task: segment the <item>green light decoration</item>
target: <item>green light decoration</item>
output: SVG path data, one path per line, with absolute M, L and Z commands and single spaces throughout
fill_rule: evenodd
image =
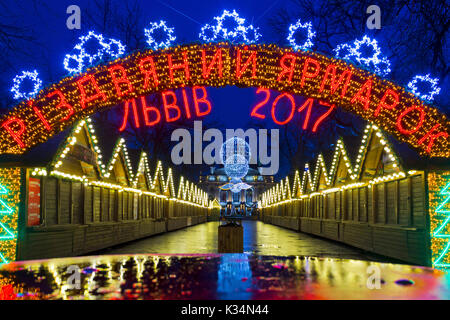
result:
M 0 225 L 1 229 L 0 230 L 4 230 L 8 235 L 6 235 L 0 236 L 0 240 L 11 240 L 15 238 L 15 235 L 1 222 L 0 221 Z
M 13 209 L 7 205 L 4 201 L 0 199 L 0 214 L 11 214 L 13 211 Z
M 447 216 L 445 220 L 441 225 L 434 233 L 434 237 L 439 238 L 450 238 L 450 234 L 441 233 L 441 231 L 445 232 L 445 228 L 450 220 L 450 211 L 447 205 L 450 200 L 450 192 L 449 188 L 450 186 L 450 182 L 438 193 L 441 195 L 446 195 L 442 203 L 437 207 L 435 213 L 440 214 Z M 450 267 L 450 264 L 446 263 L 441 263 L 441 261 L 445 256 L 447 254 L 450 247 L 450 242 L 448 242 L 445 248 L 433 264 L 433 266 L 438 267 Z
M 0 200 L 0 214 L 9 214 L 13 213 L 14 210 L 9 206 L 1 199 Z
M 0 223 L 0 240 L 11 240 L 15 239 L 15 236 L 13 232 L 9 229 L 1 222 Z M 0 200 L 0 218 L 2 214 L 3 215 L 7 215 L 11 214 L 14 210 L 9 206 L 1 199 Z M 0 185 L 0 195 L 4 195 L 8 193 L 8 190 L 2 185 Z M 4 257 L 2 253 L 0 251 L 0 264 L 8 263 L 8 260 Z
M 0 214 L 11 214 L 14 210 L 9 206 L 1 199 L 0 200 Z M 2 185 L 0 185 L 0 195 L 4 195 L 8 193 L 8 190 Z
M 3 264 L 8 263 L 8 262 L 0 252 L 0 265 Z

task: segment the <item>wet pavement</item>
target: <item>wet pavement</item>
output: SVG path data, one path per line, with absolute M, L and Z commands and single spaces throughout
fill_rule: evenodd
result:
M 340 243 L 287 229 L 257 221 L 245 220 L 243 224 L 244 230 L 244 253 L 251 253 L 259 255 L 288 256 L 295 255 L 364 260 L 383 262 L 396 262 L 392 259 L 373 254 Z M 220 222 L 210 222 L 159 235 L 154 236 L 97 252 L 94 254 L 144 254 L 148 253 L 165 254 L 203 254 L 218 253 L 217 229 Z
M 95 300 L 104 299 L 123 300 L 158 299 L 175 299 L 179 300 L 192 299 L 290 299 L 450 299 L 450 274 L 429 268 L 364 261 L 298 256 L 285 257 L 261 256 L 250 254 L 226 254 L 221 255 L 145 255 L 123 256 L 95 256 L 12 263 L 0 267 L 0 299 L 17 299 L 21 300 L 38 299 L 84 299 Z
M 218 222 L 211 222 L 129 243 L 91 256 L 19 262 L 0 265 L 0 300 L 61 299 L 115 300 L 174 299 L 178 300 L 195 299 L 222 299 L 226 300 L 269 299 L 450 299 L 450 274 L 436 269 L 390 263 L 387 258 L 375 256 L 345 245 L 255 221 L 244 221 L 244 254 L 217 254 L 217 232 Z

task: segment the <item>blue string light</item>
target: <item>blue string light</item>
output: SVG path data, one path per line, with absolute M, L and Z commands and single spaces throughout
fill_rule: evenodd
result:
M 232 156 L 227 158 L 225 163 L 224 164 L 225 171 L 230 178 L 234 179 L 238 179 L 242 178 L 247 174 L 249 167 L 248 162 L 242 155 L 236 154 Z
M 110 38 L 109 39 L 105 39 L 102 34 L 97 34 L 93 31 L 89 31 L 88 34 L 79 38 L 80 42 L 75 45 L 73 49 L 77 51 L 77 54 L 66 54 L 63 63 L 65 69 L 71 73 L 80 73 L 84 70 L 86 66 L 95 64 L 96 63 L 107 57 L 110 59 L 116 59 L 125 53 L 125 46 L 118 40 Z M 91 41 L 95 41 L 99 48 L 93 53 L 88 52 L 86 49 L 86 44 Z
M 376 39 L 372 39 L 365 35 L 361 40 L 355 39 L 351 45 L 347 43 L 338 45 L 334 50 L 336 58 L 353 61 L 358 63 L 363 66 L 373 71 L 380 76 L 384 76 L 388 75 L 391 71 L 390 66 L 390 62 L 387 57 L 383 55 Z M 362 51 L 363 48 L 369 48 L 372 52 L 371 56 L 364 55 Z
M 212 42 L 218 40 L 227 40 L 234 43 L 256 43 L 260 39 L 261 35 L 258 31 L 259 28 L 257 28 L 252 25 L 245 25 L 245 19 L 240 17 L 238 13 L 234 10 L 232 11 L 224 10 L 220 16 L 213 18 L 217 21 L 215 25 L 206 24 L 201 28 L 201 32 L 199 34 L 199 38 L 207 42 Z M 225 26 L 224 22 L 231 19 L 232 21 L 233 27 Z
M 144 29 L 145 35 L 147 38 L 147 42 L 150 47 L 155 50 L 162 48 L 167 48 L 176 40 L 176 36 L 173 35 L 175 29 L 168 27 L 165 21 L 161 20 L 160 22 L 150 22 L 150 29 Z M 162 40 L 156 40 L 154 33 L 157 31 L 162 31 L 166 34 L 166 38 Z
M 82 36 L 79 38 L 80 42 L 81 43 L 76 44 L 74 48 L 74 49 L 79 50 L 80 54 L 80 56 L 84 58 L 82 59 L 87 59 L 87 61 L 90 65 L 92 64 L 97 60 L 101 60 L 104 54 L 104 51 L 108 48 L 108 44 L 104 41 L 103 35 L 90 31 L 86 36 Z M 85 47 L 86 43 L 92 39 L 95 39 L 100 47 L 94 54 L 89 54 Z
M 249 161 L 251 154 L 250 146 L 242 138 L 234 137 L 229 139 L 223 143 L 220 153 L 224 165 L 225 173 L 231 178 L 231 182 L 219 187 L 223 190 L 231 190 L 231 192 L 236 193 L 252 187 L 240 180 L 247 175 L 249 168 Z
M 65 69 L 71 73 L 81 73 L 83 70 L 84 66 L 83 62 L 83 58 L 81 55 L 71 54 L 66 54 L 63 62 L 64 66 Z M 76 65 L 73 64 L 75 63 Z
M 205 24 L 201 29 L 201 31 L 199 35 L 200 39 L 201 39 L 206 42 L 212 42 L 216 40 L 218 35 L 218 32 L 217 32 L 215 27 L 208 24 Z
M 291 24 L 289 27 L 289 31 L 288 35 L 287 40 L 294 49 L 295 51 L 302 50 L 306 50 L 312 47 L 313 45 L 312 39 L 316 36 L 316 32 L 313 31 L 311 22 L 301 23 L 301 22 L 300 18 L 295 24 Z M 299 33 L 299 29 L 306 33 L 305 37 L 307 38 L 303 44 L 297 44 L 297 42 L 294 36 L 298 31 Z
M 434 96 L 439 94 L 441 89 L 441 88 L 437 86 L 440 79 L 436 78 L 431 78 L 429 73 L 425 75 L 418 75 L 414 76 L 412 80 L 409 82 L 407 86 L 409 90 L 418 97 L 423 100 L 431 101 L 434 100 Z M 421 93 L 417 87 L 418 83 L 428 83 L 430 89 L 428 93 Z
M 22 71 L 21 75 L 16 75 L 13 80 L 13 86 L 11 87 L 11 91 L 14 95 L 14 99 L 28 99 L 34 97 L 39 91 L 42 86 L 42 82 L 38 76 L 38 72 L 35 70 L 31 72 L 29 71 Z M 23 81 L 27 79 L 33 82 L 33 90 L 29 92 L 22 92 L 21 89 Z

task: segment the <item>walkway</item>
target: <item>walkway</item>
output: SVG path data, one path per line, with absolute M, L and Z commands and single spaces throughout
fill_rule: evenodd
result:
M 260 255 L 293 256 L 309 256 L 365 260 L 385 262 L 392 262 L 389 258 L 381 257 L 340 243 L 293 231 L 258 221 L 244 221 L 244 253 L 252 253 Z M 99 254 L 126 254 L 163 253 L 176 254 L 189 253 L 217 253 L 217 229 L 219 222 L 206 223 L 136 241 L 97 252 Z

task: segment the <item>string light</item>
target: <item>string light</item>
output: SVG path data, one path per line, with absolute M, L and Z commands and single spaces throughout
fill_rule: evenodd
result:
M 288 35 L 287 40 L 294 49 L 295 51 L 302 50 L 306 50 L 310 49 L 313 45 L 312 39 L 316 36 L 316 32 L 312 30 L 312 23 L 310 22 L 306 22 L 302 24 L 300 18 L 295 24 L 291 24 L 289 27 L 289 31 Z M 299 29 L 304 33 L 307 35 L 305 35 L 306 41 L 302 44 L 297 44 L 297 42 L 295 38 L 296 33 L 300 32 Z
M 261 34 L 258 32 L 259 28 L 252 26 L 254 25 L 250 25 L 246 27 L 242 27 L 241 29 L 243 29 L 243 35 L 245 42 L 250 44 L 253 43 L 257 43 L 261 37 Z
M 450 248 L 450 244 L 449 240 L 450 236 L 449 228 L 450 214 L 449 206 L 450 196 L 450 184 L 449 180 L 450 176 L 450 172 L 440 172 L 438 173 L 432 172 L 428 175 L 429 197 L 429 206 L 430 222 L 431 240 L 432 262 L 434 267 L 446 268 L 450 267 L 450 258 L 448 254 Z
M 38 76 L 39 76 L 38 72 L 35 70 L 31 72 L 29 71 L 22 71 L 21 75 L 16 75 L 13 80 L 13 86 L 11 87 L 11 91 L 14 95 L 14 99 L 28 99 L 34 97 L 39 91 L 42 86 L 42 82 Z M 22 92 L 21 90 L 22 82 L 27 79 L 33 82 L 33 90 L 29 92 Z
M 180 200 L 182 204 L 191 205 L 203 208 L 209 206 L 207 193 L 200 189 L 188 180 L 184 186 L 182 177 L 178 195 L 179 199 L 173 198 L 177 196 L 175 189 L 172 168 L 168 168 L 167 175 L 165 179 L 162 163 L 158 161 L 153 180 L 151 177 L 146 152 L 141 153 L 137 170 L 134 175 L 128 154 L 125 139 L 119 138 L 115 146 L 107 167 L 106 168 L 98 158 L 101 157 L 101 151 L 97 144 L 99 143 L 95 134 L 91 119 L 88 118 L 79 122 L 73 129 L 71 133 L 59 149 L 54 158 L 50 166 L 51 170 L 49 175 L 75 181 L 79 181 L 83 183 L 87 186 L 91 185 L 109 188 L 117 190 L 121 192 L 127 191 L 141 195 L 147 195 L 164 199 Z M 93 180 L 85 176 L 80 176 L 64 172 L 64 160 L 70 150 L 77 141 L 76 135 L 80 133 L 83 129 L 93 142 L 92 147 L 97 155 L 97 168 L 102 174 L 99 176 L 104 179 L 110 178 L 112 171 L 117 160 L 121 155 L 127 174 L 128 182 L 132 187 L 127 186 L 100 180 Z M 150 191 L 146 191 L 142 189 L 138 188 L 138 179 L 141 174 L 145 174 L 149 187 Z M 33 168 L 31 172 L 31 176 L 47 176 L 47 170 L 44 168 Z M 162 194 L 156 189 L 156 185 L 160 185 Z
M 302 188 L 300 176 L 298 170 L 296 170 L 294 175 L 294 179 L 292 189 L 292 195 L 294 198 L 300 196 L 302 192 Z
M 93 64 L 96 60 L 101 60 L 103 56 L 104 52 L 108 47 L 108 45 L 104 40 L 103 35 L 99 34 L 97 34 L 93 31 L 89 31 L 89 32 L 86 36 L 82 36 L 79 38 L 80 42 L 81 43 L 76 44 L 74 48 L 75 49 L 80 51 L 79 56 L 87 59 L 89 64 Z M 91 39 L 95 39 L 100 47 L 94 54 L 88 52 L 85 48 L 86 43 Z
M 147 39 L 147 43 L 152 49 L 157 50 L 162 48 L 166 48 L 170 47 L 172 43 L 176 40 L 176 36 L 173 35 L 174 29 L 167 26 L 165 21 L 161 20 L 160 22 L 150 22 L 150 29 L 144 29 L 145 35 Z M 155 39 L 155 32 L 160 31 L 165 32 L 165 39 Z
M 213 42 L 217 39 L 218 35 L 218 33 L 215 26 L 212 26 L 208 24 L 207 24 L 203 26 L 202 25 L 201 31 L 199 34 L 199 38 L 206 42 Z
M 424 156 L 439 157 L 450 157 L 450 145 L 447 118 L 435 108 L 424 103 L 411 93 L 389 81 L 380 79 L 365 70 L 361 70 L 341 60 L 330 58 L 315 52 L 294 52 L 290 49 L 281 49 L 274 45 L 249 45 L 235 46 L 224 43 L 212 44 L 197 44 L 173 47 L 168 50 L 138 52 L 105 65 L 91 68 L 88 74 L 68 77 L 42 91 L 33 100 L 21 102 L 7 114 L 0 126 L 0 153 L 20 154 L 37 144 L 42 142 L 92 113 L 165 88 L 174 88 L 192 86 L 217 86 L 234 85 L 242 87 L 259 87 L 306 96 L 339 106 L 379 126 L 382 130 L 391 134 L 399 141 L 406 142 Z M 121 76 L 112 77 L 110 68 L 124 70 Z M 125 85 L 131 89 L 124 92 Z
M 376 39 L 372 39 L 365 35 L 361 40 L 355 39 L 353 45 L 347 44 L 341 44 L 337 46 L 334 50 L 336 54 L 334 55 L 338 58 L 355 61 L 360 64 L 372 70 L 377 74 L 383 77 L 387 75 L 391 72 L 390 63 L 386 56 L 383 56 L 379 47 Z M 372 56 L 366 56 L 362 51 L 363 48 L 370 48 L 372 51 Z
M 251 188 L 251 186 L 241 181 L 241 179 L 247 175 L 249 168 L 249 161 L 251 154 L 250 146 L 242 139 L 237 137 L 232 137 L 223 143 L 220 152 L 226 174 L 231 178 L 230 183 L 218 187 L 223 190 L 229 190 L 234 193 Z
M 299 171 L 295 171 L 292 189 L 290 186 L 288 176 L 273 187 L 262 194 L 262 203 L 263 207 L 269 207 L 273 205 L 280 205 L 292 199 L 303 199 L 308 197 L 340 191 L 366 186 L 371 187 L 376 184 L 389 181 L 405 178 L 407 174 L 402 171 L 398 157 L 380 129 L 375 125 L 368 124 L 364 130 L 360 146 L 356 160 L 356 165 L 353 166 L 348 157 L 344 143 L 340 137 L 335 146 L 330 171 L 327 170 L 322 154 L 318 154 L 315 167 L 314 174 L 311 174 L 310 165 L 306 163 L 304 169 L 302 178 L 300 178 Z M 371 137 L 374 137 L 380 141 L 389 160 L 393 162 L 393 166 L 398 171 L 391 174 L 376 177 L 365 182 L 359 181 L 351 181 L 360 178 L 362 171 L 362 164 L 366 155 L 370 148 L 369 141 L 376 141 Z M 337 187 L 336 184 L 340 182 L 336 180 L 338 175 L 337 166 L 341 158 L 344 162 L 347 173 L 351 179 L 349 183 Z M 323 175 L 326 186 L 331 188 L 324 189 L 317 183 Z M 414 170 L 411 170 L 407 173 L 412 176 L 418 172 Z M 302 194 L 308 184 L 309 192 Z
M 256 43 L 260 39 L 261 35 L 253 25 L 245 25 L 245 19 L 240 17 L 238 13 L 234 10 L 232 11 L 224 10 L 220 16 L 213 18 L 217 21 L 215 25 L 211 25 L 207 24 L 202 27 L 199 36 L 203 41 L 210 42 L 217 40 L 226 40 L 235 43 L 249 43 L 247 44 Z M 225 21 L 229 21 L 230 19 L 234 25 L 232 29 L 226 26 L 225 25 Z
M 430 74 L 427 74 L 423 76 L 422 75 L 418 75 L 414 76 L 412 80 L 408 83 L 407 87 L 412 93 L 418 97 L 423 100 L 429 101 L 433 101 L 434 100 L 434 96 L 439 94 L 441 89 L 441 88 L 437 86 L 440 79 L 436 78 L 432 78 L 431 79 Z M 423 84 L 428 82 L 430 89 L 428 93 L 422 93 L 418 90 L 417 86 L 420 82 L 423 86 Z
M 15 260 L 16 256 L 17 239 L 19 211 L 21 196 L 20 197 L 21 181 L 21 168 L 4 168 L 0 170 L 1 201 L 0 222 L 0 264 L 9 262 Z
M 91 65 L 103 59 L 106 54 L 111 59 L 116 59 L 125 53 L 125 46 L 119 40 L 111 39 L 104 39 L 103 34 L 98 34 L 93 31 L 89 31 L 88 34 L 79 38 L 80 42 L 75 45 L 74 48 L 79 54 L 66 54 L 63 63 L 65 69 L 71 73 L 81 73 L 84 69 L 86 64 Z M 85 47 L 87 43 L 95 40 L 99 48 L 94 53 L 90 53 Z
M 239 182 L 235 183 L 229 183 L 223 186 L 218 187 L 222 190 L 229 190 L 234 193 L 238 193 L 242 190 L 246 190 L 252 188 L 252 186 L 247 184 L 243 182 Z
M 153 190 L 156 188 L 157 182 L 159 182 L 162 188 L 163 193 L 166 194 L 173 196 L 173 197 L 176 196 L 173 180 L 172 170 L 170 167 L 168 170 L 168 175 L 166 180 L 164 177 L 163 169 L 161 161 L 158 161 L 156 170 L 155 172 L 154 179 L 151 185 L 151 189 Z
M 80 73 L 83 71 L 84 65 L 83 61 L 83 57 L 80 53 L 79 55 L 73 54 L 66 54 L 64 59 L 63 62 L 64 70 L 65 68 L 68 72 L 73 74 Z
M 339 44 L 333 51 L 335 52 L 335 56 L 338 58 L 346 60 L 351 60 L 352 57 L 354 57 L 354 52 L 352 51 L 352 47 L 350 44 L 346 43 L 342 44 Z
M 105 50 L 106 53 L 113 59 L 115 59 L 121 56 L 125 53 L 125 45 L 123 45 L 121 41 L 114 39 L 110 38 L 109 41 L 108 46 Z

